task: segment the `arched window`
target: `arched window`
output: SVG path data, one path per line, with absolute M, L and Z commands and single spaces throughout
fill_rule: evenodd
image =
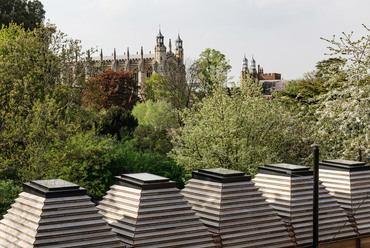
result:
M 146 77 L 149 78 L 150 78 L 152 74 L 153 73 L 152 68 L 150 68 L 147 70 Z
M 138 81 L 138 69 L 135 69 L 133 72 L 134 77 L 135 81 L 139 82 Z

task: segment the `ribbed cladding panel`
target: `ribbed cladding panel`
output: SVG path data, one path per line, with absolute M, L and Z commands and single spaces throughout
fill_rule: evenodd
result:
M 30 188 L 29 193 L 23 191 L 16 200 L 12 207 L 1 222 L 0 235 L 0 246 L 9 248 L 14 247 L 20 247 L 24 248 L 33 247 L 63 248 L 86 247 L 97 247 L 124 248 L 125 246 L 111 230 L 107 223 L 100 214 L 88 196 L 74 192 L 71 195 L 67 193 L 67 197 L 61 197 L 62 193 L 55 187 L 50 194 L 48 189 L 42 189 L 38 188 L 34 190 Z M 44 184 L 41 179 L 36 183 Z M 69 189 L 63 188 L 64 193 Z M 29 187 L 33 187 L 31 182 Z
M 0 247 L 13 248 L 11 247 L 24 248 L 33 247 L 33 243 L 35 242 L 39 220 L 41 219 L 42 207 L 43 207 L 45 198 L 35 196 L 25 192 L 21 192 L 15 202 L 8 211 L 8 212 L 0 222 Z
M 370 234 L 370 220 L 369 216 L 370 208 L 370 170 L 356 171 L 343 171 L 331 169 L 320 169 L 320 180 L 322 180 L 326 187 L 335 198 L 341 206 L 343 208 L 354 218 L 354 223 L 356 226 L 360 235 L 366 235 Z
M 113 233 L 107 223 L 98 212 L 98 210 L 86 195 L 76 196 L 52 198 L 47 198 L 44 202 L 43 210 L 39 224 L 38 231 L 36 238 L 35 247 L 101 247 L 105 246 L 116 247 L 124 247 L 115 233 Z
M 259 189 L 282 218 L 288 219 L 294 230 L 296 240 L 299 246 L 304 246 L 312 244 L 312 194 L 313 182 L 311 176 L 302 176 L 292 177 L 284 175 L 281 176 L 262 173 L 258 173 L 253 180 Z M 319 238 L 320 242 L 331 240 L 334 236 L 338 239 L 343 238 L 354 238 L 356 235 L 347 219 L 345 214 L 336 201 L 329 193 L 326 189 L 324 185 L 320 184 L 319 191 Z M 339 233 L 340 228 L 342 228 Z
M 160 182 L 141 182 L 145 189 L 141 189 L 139 184 L 131 186 L 131 184 L 135 184 L 135 180 L 125 182 L 130 175 L 129 173 L 123 179 L 122 185 L 116 185 L 112 186 L 98 206 L 101 214 L 106 218 L 113 229 L 112 230 L 117 233 L 120 239 L 127 244 L 127 247 L 154 247 L 158 248 L 165 247 L 215 247 L 210 234 L 199 219 L 191 209 L 191 207 L 177 189 L 172 184 L 167 187 Z M 151 183 L 153 183 L 153 188 L 151 188 Z
M 208 180 L 191 179 L 181 192 L 193 207 L 197 214 L 209 229 L 215 233 L 220 235 L 223 247 L 272 247 L 276 248 L 281 247 L 294 247 L 290 239 L 282 221 L 267 203 L 264 198 L 251 181 L 231 182 L 226 183 L 206 181 Z

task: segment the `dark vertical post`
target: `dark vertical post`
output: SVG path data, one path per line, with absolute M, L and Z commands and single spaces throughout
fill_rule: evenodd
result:
M 359 161 L 362 161 L 362 151 L 363 150 L 359 149 Z
M 313 147 L 314 151 L 313 152 L 313 247 L 316 248 L 318 247 L 318 234 L 319 214 L 319 146 L 318 144 L 314 144 L 310 146 Z

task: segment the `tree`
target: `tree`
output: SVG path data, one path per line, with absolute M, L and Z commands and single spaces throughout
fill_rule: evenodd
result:
M 135 129 L 133 137 L 131 141 L 134 146 L 141 151 L 148 151 L 160 153 L 165 156 L 172 148 L 170 133 L 172 129 L 179 127 L 177 111 L 174 110 L 170 103 L 160 100 L 155 102 L 151 100 L 146 101 L 138 104 L 133 108 L 132 113 L 138 120 L 139 126 Z
M 85 54 L 81 50 L 80 41 L 69 39 L 52 25 L 42 26 L 29 32 L 19 25 L 11 24 L 8 27 L 0 30 L 0 107 L 0 119 L 10 112 L 16 107 L 25 111 L 31 109 L 35 101 L 43 101 L 47 95 L 52 95 L 62 101 L 66 104 L 79 102 L 80 100 L 78 89 L 73 86 L 80 85 L 85 79 L 85 74 L 79 69 L 83 63 Z
M 182 165 L 189 171 L 200 168 L 219 167 L 244 171 L 252 175 L 256 174 L 258 166 L 268 163 L 283 161 L 288 162 L 296 159 L 297 151 L 303 151 L 293 146 L 303 146 L 302 138 L 297 134 L 298 130 L 290 120 L 288 115 L 274 100 L 265 100 L 261 93 L 261 89 L 255 81 L 249 77 L 247 81 L 241 82 L 240 88 L 234 88 L 230 90 L 218 84 L 214 87 L 213 94 L 206 96 L 202 101 L 197 103 L 190 109 L 185 109 L 182 113 L 182 121 L 184 125 L 178 132 L 173 141 L 174 148 L 171 155 L 178 164 Z M 294 153 L 285 153 L 285 151 L 294 151 Z
M 0 196 L 1 194 L 0 201 L 0 218 L 1 220 L 3 215 L 4 215 L 11 204 L 14 203 L 14 200 L 22 190 L 23 189 L 19 186 L 14 184 L 14 182 L 10 180 L 1 180 L 0 178 Z
M 370 30 L 364 25 L 367 34 L 358 40 L 353 40 L 352 33 L 349 34 L 343 33 L 338 42 L 334 36 L 332 40 L 323 39 L 329 43 L 330 55 L 335 55 L 341 62 L 336 69 L 340 73 L 332 73 L 325 82 L 325 87 L 330 90 L 326 93 L 321 95 L 317 104 L 312 106 L 315 112 L 312 123 L 315 130 L 315 137 L 323 146 L 324 156 L 331 158 L 344 158 L 357 160 L 359 149 L 368 154 L 370 153 L 370 82 Z M 336 87 L 340 81 L 340 87 Z
M 114 106 L 102 113 L 100 113 L 101 116 L 99 126 L 99 133 L 104 135 L 109 134 L 116 137 L 119 141 L 131 138 L 134 131 L 138 124 L 138 122 L 134 116 L 132 115 L 130 111 L 118 106 Z
M 198 60 L 196 60 L 192 66 L 192 71 L 197 75 L 199 87 L 201 92 L 207 93 L 211 92 L 216 83 L 220 83 L 226 86 L 228 79 L 228 74 L 230 71 L 231 67 L 226 59 L 225 55 L 218 51 L 214 49 L 207 48 L 206 50 L 201 53 Z
M 142 126 L 151 126 L 156 129 L 163 129 L 167 128 L 178 127 L 178 123 L 176 117 L 176 111 L 172 108 L 171 104 L 165 101 L 160 101 L 162 100 L 156 101 L 148 100 L 141 103 L 136 104 L 132 111 L 133 116 L 138 120 L 138 124 Z
M 78 41 L 72 41 L 56 30 L 54 26 L 41 26 L 31 31 L 12 23 L 0 30 L 0 152 L 0 172 L 4 180 L 12 180 L 16 185 L 30 180 L 45 178 L 49 176 L 51 172 L 59 172 L 64 162 L 74 160 L 79 152 L 70 148 L 71 137 L 79 137 L 83 135 L 94 137 L 96 133 L 86 111 L 80 107 L 80 100 L 79 89 L 71 86 L 76 82 L 80 82 L 85 76 L 74 70 L 66 78 L 65 69 L 73 67 L 77 55 L 82 55 Z M 72 81 L 67 81 L 69 77 Z
M 0 27 L 3 25 L 8 26 L 12 22 L 23 25 L 26 30 L 28 29 L 32 30 L 36 28 L 40 24 L 44 21 L 45 15 L 45 11 L 41 2 L 37 0 L 0 0 Z
M 84 105 L 92 109 L 100 110 L 101 109 L 108 109 L 113 106 L 119 106 L 131 110 L 135 104 L 139 101 L 138 90 L 139 92 L 139 87 L 133 76 L 132 72 L 120 71 L 116 72 L 111 69 L 107 69 L 104 73 L 99 74 L 95 77 L 89 79 L 83 86 L 83 99 Z
M 153 73 L 151 77 L 145 81 L 146 86 L 145 89 L 146 96 L 146 100 L 157 100 L 166 101 L 170 103 L 174 109 L 180 110 L 190 106 L 191 100 L 193 97 L 194 86 L 191 82 L 187 82 L 187 77 L 188 72 L 185 70 L 185 66 L 179 66 L 176 61 L 170 61 L 168 64 L 168 71 L 163 74 Z

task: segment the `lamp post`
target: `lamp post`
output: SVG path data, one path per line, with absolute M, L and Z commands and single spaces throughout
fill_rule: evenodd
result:
M 313 147 L 313 248 L 319 247 L 318 246 L 318 233 L 319 213 L 319 146 L 318 144 L 314 144 L 310 146 Z

